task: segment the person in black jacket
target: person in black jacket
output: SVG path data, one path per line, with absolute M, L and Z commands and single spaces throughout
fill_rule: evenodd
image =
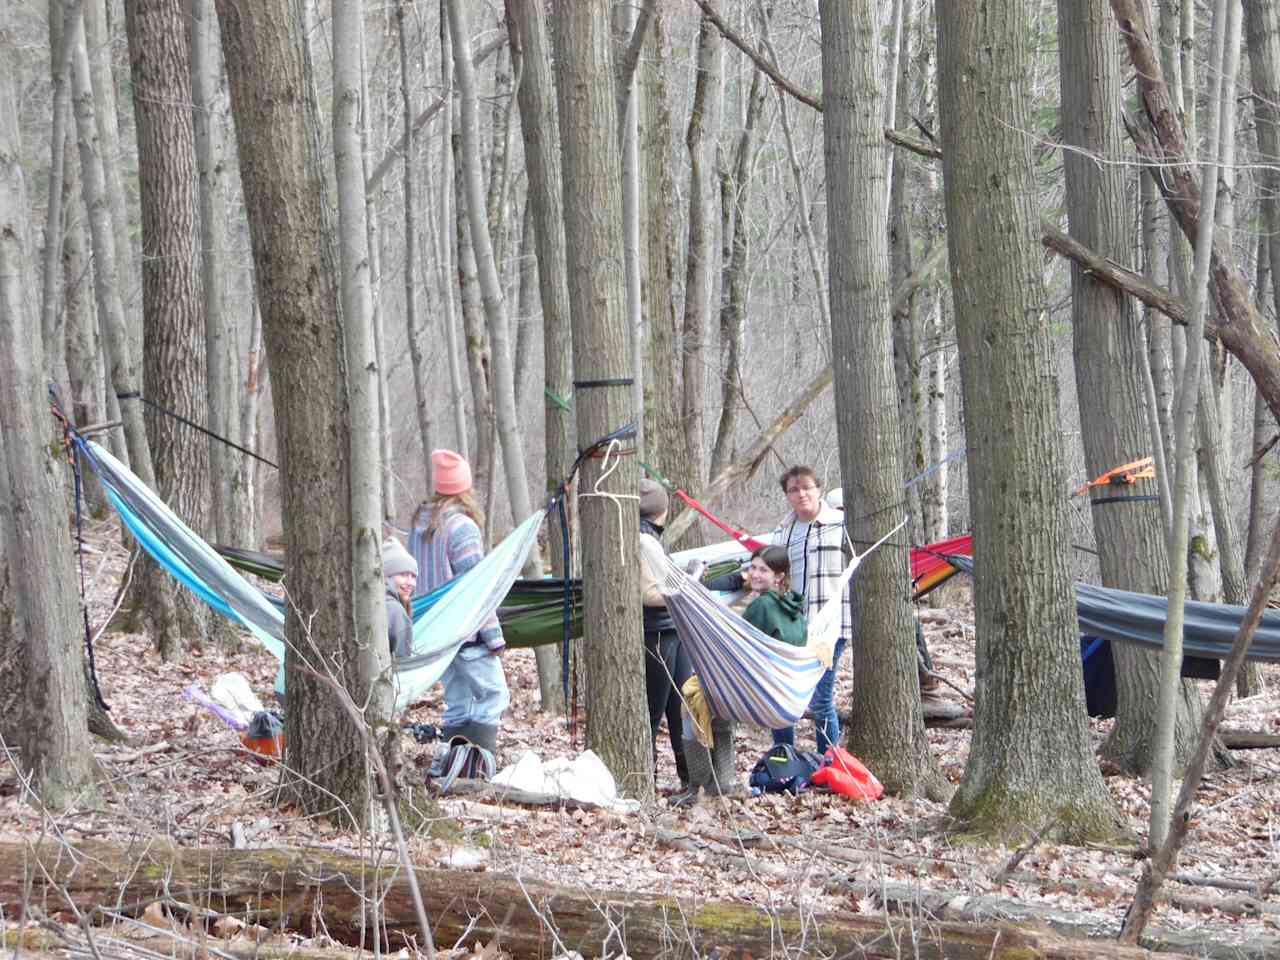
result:
M 639 565 L 641 580 L 646 677 L 646 695 L 652 740 L 655 745 L 660 722 L 665 714 L 673 754 L 682 789 L 688 785 L 688 775 L 683 742 L 679 689 L 692 672 L 688 657 L 683 649 L 664 599 L 655 582 L 650 582 L 644 565 Z M 640 533 L 651 535 L 660 542 L 669 508 L 669 500 L 665 488 L 646 477 L 640 481 Z

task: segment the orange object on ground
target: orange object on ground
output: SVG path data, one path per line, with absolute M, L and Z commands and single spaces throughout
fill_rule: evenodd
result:
M 827 765 L 814 772 L 811 778 L 812 783 L 822 786 L 855 800 L 870 801 L 878 799 L 883 793 L 883 786 L 874 775 L 855 757 L 841 747 L 829 747 L 824 755 Z
M 246 749 L 260 756 L 271 758 L 279 758 L 283 756 L 284 742 L 284 737 L 283 733 L 270 737 L 261 737 L 251 738 L 245 733 L 240 733 L 240 740 Z

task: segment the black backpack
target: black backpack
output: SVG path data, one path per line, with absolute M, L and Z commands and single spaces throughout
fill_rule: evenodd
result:
M 800 752 L 788 744 L 777 744 L 754 765 L 749 778 L 749 785 L 764 792 L 788 792 L 794 795 L 809 787 L 812 774 L 825 764 L 822 757 L 818 752 Z

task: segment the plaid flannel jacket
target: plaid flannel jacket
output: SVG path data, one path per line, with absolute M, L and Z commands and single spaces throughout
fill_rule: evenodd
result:
M 792 588 L 803 594 L 805 601 L 806 617 L 812 618 L 829 598 L 848 560 L 844 547 L 844 513 L 824 503 L 817 517 L 809 524 L 799 520 L 792 511 L 772 533 L 772 543 L 787 547 L 790 559 Z M 840 639 L 851 639 L 852 625 L 849 591 L 847 586 L 843 592 Z

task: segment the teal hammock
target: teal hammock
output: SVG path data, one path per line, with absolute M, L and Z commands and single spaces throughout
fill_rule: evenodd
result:
M 195 533 L 128 469 L 97 443 L 75 437 L 76 446 L 99 477 L 111 503 L 139 544 L 171 575 L 215 610 L 244 628 L 282 663 L 275 687 L 283 693 L 283 663 L 285 652 L 284 613 L 280 606 L 236 572 L 222 556 Z M 442 676 L 461 645 L 472 637 L 508 594 L 534 543 L 547 508 L 535 511 L 474 567 L 423 599 L 413 627 L 413 655 L 395 661 L 393 672 L 397 711 L 409 705 Z

